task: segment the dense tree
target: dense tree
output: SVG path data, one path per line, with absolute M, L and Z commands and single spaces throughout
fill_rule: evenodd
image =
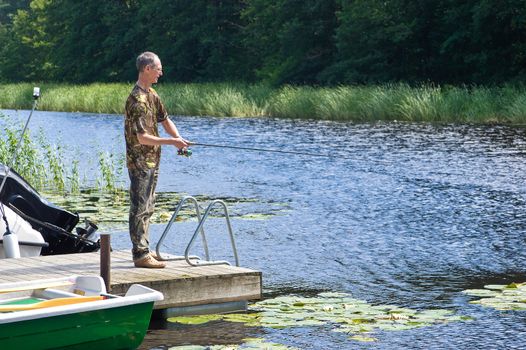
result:
M 8 26 L 8 30 L 2 38 L 3 44 L 0 48 L 0 72 L 3 79 L 18 80 L 36 80 L 52 78 L 53 76 L 54 64 L 50 55 L 53 46 L 53 39 L 48 36 L 47 31 L 47 17 L 46 8 L 49 4 L 51 0 L 35 0 L 30 3 L 29 9 L 19 9 Z
M 472 11 L 473 15 L 472 20 L 471 50 L 470 55 L 472 59 L 470 65 L 477 67 L 477 71 L 463 79 L 471 78 L 478 82 L 499 82 L 517 78 L 526 78 L 526 0 L 481 0 L 473 3 Z
M 434 0 L 420 1 L 398 0 L 138 0 L 82 1 L 68 0 L 0 0 L 0 81 L 48 80 L 74 82 L 113 81 L 129 81 L 135 79 L 135 56 L 145 50 L 157 52 L 163 60 L 166 81 L 264 81 L 274 84 L 305 84 L 378 83 L 400 81 L 412 83 L 427 82 L 463 84 L 495 84 L 526 81 L 526 0 Z
M 436 40 L 433 33 L 436 21 L 436 11 L 438 0 L 430 0 L 425 2 L 418 2 L 407 0 L 357 0 L 353 1 L 341 1 L 342 8 L 338 15 L 340 22 L 336 35 L 337 56 L 333 64 L 323 73 L 328 82 L 368 82 L 429 80 L 433 75 L 433 66 L 432 57 L 433 45 Z
M 332 0 L 278 0 L 270 2 L 265 0 L 247 0 L 247 6 L 243 13 L 243 17 L 247 23 L 245 30 L 245 45 L 248 49 L 248 59 L 252 59 L 257 77 L 275 84 L 290 83 L 318 83 L 318 74 L 331 62 L 334 51 L 334 42 L 333 38 L 336 24 L 336 3 Z
M 4 25 L 9 23 L 11 16 L 16 13 L 18 9 L 27 9 L 31 0 L 0 0 L 0 25 Z
M 138 50 L 137 34 L 133 21 L 136 16 L 136 9 L 133 4 L 122 1 L 99 1 L 80 2 L 73 0 L 53 0 L 47 9 L 48 17 L 48 31 L 50 36 L 54 38 L 53 53 L 56 66 L 56 80 L 60 80 L 76 82 L 89 82 L 97 80 L 108 81 L 130 80 L 134 78 L 135 73 L 133 58 Z
M 160 55 L 164 62 L 166 78 L 171 80 L 186 81 L 222 81 L 242 78 L 245 74 L 243 51 L 239 38 L 241 27 L 239 20 L 239 14 L 242 7 L 242 2 L 233 0 L 214 1 L 206 0 L 157 0 L 143 3 L 140 8 L 137 20 L 139 28 L 140 36 L 144 44 L 142 48 L 154 51 Z

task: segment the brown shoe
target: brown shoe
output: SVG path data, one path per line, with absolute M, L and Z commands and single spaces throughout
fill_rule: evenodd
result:
M 134 261 L 134 263 L 135 267 L 148 268 L 164 268 L 166 265 L 166 263 L 158 261 L 152 256 L 149 254 L 143 258 Z
M 150 251 L 150 253 L 149 253 L 152 257 L 158 261 L 162 261 L 164 260 L 160 258 L 162 257 L 160 257 L 154 252 Z

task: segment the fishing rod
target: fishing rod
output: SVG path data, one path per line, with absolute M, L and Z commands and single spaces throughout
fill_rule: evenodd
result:
M 306 152 L 290 151 L 274 149 L 269 149 L 250 147 L 246 147 L 226 145 L 213 144 L 203 143 L 196 143 L 190 142 L 190 146 L 199 146 L 219 148 L 226 148 L 252 151 L 265 152 L 280 153 L 291 154 L 309 156 L 313 156 L 329 158 L 334 157 L 331 155 Z M 189 156 L 193 153 L 189 148 L 177 150 L 179 155 Z
M 33 113 L 36 108 L 38 99 L 40 96 L 40 87 L 34 87 L 33 91 L 33 95 L 34 101 L 33 106 L 28 118 L 22 131 L 19 139 L 16 145 L 10 164 L 10 166 L 6 166 L 7 169 L 2 182 L 0 186 L 0 197 L 6 182 L 6 180 L 9 175 L 11 168 L 14 164 L 16 160 L 18 153 L 19 148 L 23 140 L 24 135 L 30 121 L 31 117 Z

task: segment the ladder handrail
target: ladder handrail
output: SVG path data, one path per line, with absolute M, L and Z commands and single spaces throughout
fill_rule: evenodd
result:
M 230 238 L 235 260 L 237 266 L 239 266 L 239 261 L 233 233 L 231 225 L 227 207 L 224 201 L 217 199 L 211 202 L 207 208 L 194 233 L 185 251 L 185 258 L 188 264 L 192 266 L 200 266 L 213 265 L 226 264 L 231 265 L 226 261 L 211 261 L 199 263 L 194 263 L 190 261 L 189 251 L 193 245 L 199 231 L 203 229 L 203 225 L 209 214 L 211 210 L 215 204 L 219 204 L 223 207 Z
M 196 199 L 192 196 L 186 196 L 181 199 L 179 204 L 173 214 L 163 233 L 156 246 L 156 253 L 158 257 L 162 260 L 170 260 L 168 259 L 163 259 L 160 253 L 160 248 L 161 244 L 165 238 L 169 231 L 179 212 L 185 203 L 185 202 L 190 201 L 194 203 L 197 216 L 198 222 L 201 222 L 202 220 L 198 203 Z M 209 252 L 205 235 L 204 230 L 201 226 L 200 231 L 202 237 L 206 260 L 209 260 Z M 185 258 L 188 262 L 189 257 L 185 256 Z M 195 256 L 190 258 L 196 258 Z M 198 232 L 196 229 L 196 233 Z

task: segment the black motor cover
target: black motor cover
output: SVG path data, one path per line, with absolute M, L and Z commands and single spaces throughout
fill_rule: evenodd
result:
M 93 242 L 85 240 L 76 234 L 70 233 L 79 221 L 79 215 L 58 207 L 45 199 L 24 179 L 11 168 L 0 198 L 1 202 L 10 207 L 24 214 L 20 215 L 29 222 L 33 228 L 41 233 L 45 241 L 49 243 L 49 247 L 42 248 L 42 255 L 49 255 L 73 253 L 94 251 L 99 248 L 98 242 Z M 7 170 L 6 166 L 0 164 L 0 184 L 4 178 Z

